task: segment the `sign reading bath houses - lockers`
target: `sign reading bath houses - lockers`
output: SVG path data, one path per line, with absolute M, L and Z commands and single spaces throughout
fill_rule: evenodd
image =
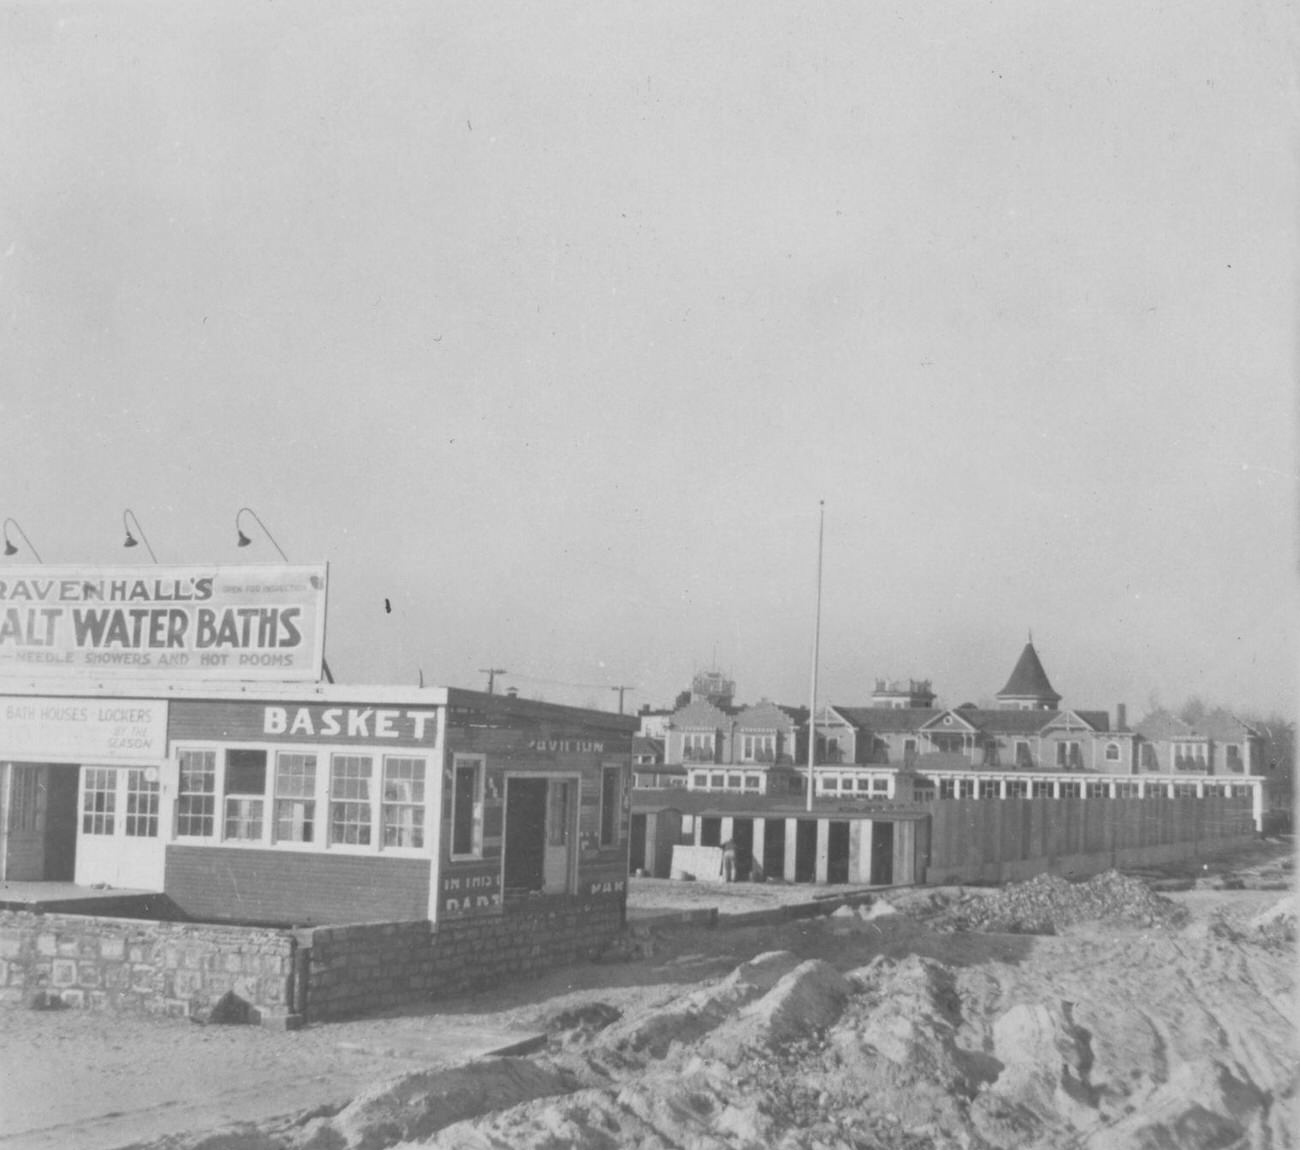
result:
M 0 573 L 0 676 L 14 678 L 114 678 L 184 680 L 314 681 L 320 678 L 323 657 L 327 566 L 256 566 L 46 567 L 9 568 Z
M 47 762 L 149 764 L 165 758 L 168 704 L 160 700 L 29 697 L 0 699 L 0 746 L 11 759 Z

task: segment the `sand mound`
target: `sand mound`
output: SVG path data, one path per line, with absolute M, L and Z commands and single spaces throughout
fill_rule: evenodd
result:
M 458 1067 L 404 1076 L 371 1088 L 334 1116 L 309 1123 L 291 1142 L 295 1150 L 383 1150 L 405 1140 L 423 1138 L 462 1119 L 512 1107 L 532 1099 L 570 1093 L 579 1085 L 568 1073 L 520 1057 L 468 1063 Z

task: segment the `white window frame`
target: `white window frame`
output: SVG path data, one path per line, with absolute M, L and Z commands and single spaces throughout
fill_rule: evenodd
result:
M 177 795 L 167 820 L 166 841 L 180 845 L 211 846 L 234 850 L 262 850 L 341 855 L 428 858 L 438 837 L 433 828 L 432 782 L 439 758 L 434 747 L 379 747 L 372 744 L 327 744 L 280 742 L 230 743 L 212 740 L 187 740 L 172 747 L 171 760 L 177 769 Z M 425 775 L 424 802 L 424 845 L 418 848 L 383 845 L 383 774 L 385 757 L 423 760 Z M 335 757 L 368 757 L 372 762 L 370 794 L 370 842 L 364 844 L 333 841 L 332 781 Z M 261 834 L 257 839 L 226 838 L 227 797 L 257 798 L 257 796 L 227 796 L 228 751 L 263 751 L 267 758 Z M 316 763 L 313 794 L 297 798 L 314 803 L 312 842 L 277 837 L 277 778 L 280 753 L 313 756 Z M 181 834 L 180 828 L 179 768 L 182 754 L 212 754 L 214 780 L 212 830 L 208 835 Z
M 624 840 L 623 817 L 627 787 L 626 776 L 623 767 L 601 764 L 599 777 L 600 781 L 598 815 L 598 845 L 603 849 L 618 847 Z M 609 782 L 611 774 L 618 780 L 612 789 L 617 793 L 611 796 Z M 611 810 L 608 836 L 606 832 L 606 811 Z
M 741 747 L 740 761 L 747 764 L 762 763 L 775 763 L 777 755 L 777 736 L 775 731 L 753 731 L 740 733 Z
M 484 799 L 486 783 L 486 756 L 482 754 L 455 753 L 452 757 L 452 791 L 450 805 L 450 832 L 448 846 L 450 859 L 454 861 L 482 859 L 484 846 Z M 469 852 L 457 851 L 456 819 L 457 805 L 457 792 L 460 769 L 474 768 L 474 797 L 471 808 L 471 848 Z

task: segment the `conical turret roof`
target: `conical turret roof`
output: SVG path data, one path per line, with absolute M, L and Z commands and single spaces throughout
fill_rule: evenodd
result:
M 1053 707 L 1061 700 L 1061 695 L 1052 688 L 1031 639 L 1025 646 L 1006 685 L 997 695 L 998 700 L 1013 701 L 1032 700 L 1042 707 Z

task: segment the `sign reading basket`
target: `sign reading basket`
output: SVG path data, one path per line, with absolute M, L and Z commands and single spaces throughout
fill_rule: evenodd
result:
M 0 570 L 0 677 L 27 678 L 308 681 L 320 679 L 325 625 L 327 566 L 256 566 L 114 567 L 17 567 Z

